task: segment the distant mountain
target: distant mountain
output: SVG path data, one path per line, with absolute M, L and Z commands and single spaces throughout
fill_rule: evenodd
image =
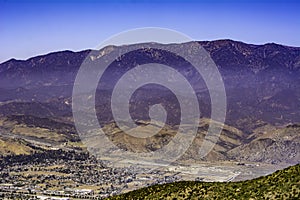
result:
M 214 149 L 205 159 L 209 161 L 218 160 L 232 160 L 274 163 L 287 163 L 294 164 L 299 162 L 299 142 L 300 104 L 300 47 L 290 47 L 277 44 L 254 45 L 230 40 L 187 42 L 185 45 L 201 44 L 210 54 L 217 66 L 224 81 L 227 97 L 227 108 L 226 125 L 217 144 Z M 28 132 L 38 129 L 45 133 L 54 135 L 57 140 L 53 142 L 48 136 L 43 139 L 49 143 L 54 143 L 59 146 L 67 141 L 78 142 L 78 136 L 74 134 L 75 130 L 72 117 L 72 90 L 77 71 L 86 57 L 90 62 L 97 62 L 98 58 L 108 53 L 129 46 L 109 46 L 97 51 L 88 50 L 79 52 L 63 51 L 35 57 L 22 61 L 13 59 L 0 64 L 0 119 L 7 124 L 6 130 L 15 130 L 16 135 L 22 139 L 26 139 L 30 141 L 43 140 L 37 136 L 31 135 L 25 138 L 18 127 L 22 126 Z M 194 143 L 182 159 L 198 159 L 194 155 L 203 139 L 205 129 L 208 123 L 206 119 L 210 117 L 210 103 L 209 94 L 206 87 L 189 64 L 183 59 L 167 52 L 156 49 L 143 49 L 143 44 L 139 44 L 140 49 L 129 53 L 112 63 L 107 70 L 106 75 L 97 91 L 95 107 L 100 124 L 109 130 L 113 131 L 113 117 L 110 108 L 110 100 L 112 93 L 112 89 L 118 79 L 128 70 L 137 65 L 152 62 L 169 65 L 184 75 L 190 83 L 196 86 L 196 91 L 202 116 L 202 122 L 199 126 L 198 135 Z M 164 137 L 153 137 L 144 145 L 134 145 L 130 138 L 121 134 L 109 135 L 116 144 L 130 150 L 145 151 L 155 150 L 168 141 L 172 136 L 172 129 L 180 122 L 178 102 L 172 93 L 164 88 L 153 86 L 148 86 L 138 90 L 133 95 L 130 107 L 134 119 L 143 123 L 149 123 L 149 106 L 160 102 L 166 109 L 172 113 L 168 115 L 167 131 L 161 133 Z M 2 138 L 2 142 L 26 144 L 16 139 Z M 79 97 L 89 102 L 90 97 L 83 94 Z M 181 48 L 183 44 L 175 44 L 173 48 Z M 130 143 L 123 146 L 124 140 Z M 0 124 L 0 130 L 4 126 Z M 31 152 L 30 148 L 25 152 Z
M 65 51 L 52 53 L 45 55 L 34 57 L 27 60 L 18 60 L 12 59 L 1 64 L 0 67 L 0 74 L 1 80 L 0 82 L 1 88 L 17 88 L 19 87 L 26 88 L 61 85 L 72 84 L 77 71 L 82 62 L 90 51 L 86 49 L 86 51 L 77 52 Z
M 217 40 L 215 41 L 203 41 L 197 42 L 205 48 L 210 54 L 212 58 L 222 72 L 228 70 L 231 74 L 233 69 L 236 73 L 247 72 L 253 72 L 253 74 L 264 71 L 268 73 L 277 70 L 284 72 L 289 71 L 295 73 L 299 73 L 300 67 L 300 47 L 290 47 L 272 43 L 263 45 L 255 45 L 229 40 Z M 18 60 L 12 59 L 0 64 L 0 82 L 1 88 L 15 88 L 19 87 L 28 88 L 42 86 L 55 86 L 59 85 L 72 84 L 78 69 L 85 58 L 92 50 L 86 50 L 78 52 L 64 51 L 52 53 L 31 58 L 27 60 Z M 110 51 L 116 48 L 126 48 L 110 46 L 95 52 L 95 57 L 97 57 L 97 52 L 103 55 L 110 47 Z M 138 59 L 143 59 L 140 54 Z M 191 47 L 194 43 L 190 43 Z
M 269 123 L 282 125 L 300 121 L 300 74 L 300 47 L 290 47 L 277 44 L 254 45 L 230 40 L 218 40 L 216 41 L 208 41 L 198 42 L 208 51 L 220 70 L 226 89 L 228 101 L 227 123 L 237 127 L 244 131 L 249 132 L 253 129 L 250 124 L 255 124 L 259 120 L 265 121 Z M 22 61 L 13 59 L 0 64 L 0 101 L 5 102 L 12 102 L 16 101 L 29 102 L 48 102 L 58 98 L 61 101 L 70 100 L 73 84 L 78 70 L 82 62 L 91 51 L 87 50 L 79 52 L 63 51 L 35 57 Z M 153 53 L 147 53 L 147 51 L 154 51 L 142 49 L 142 51 L 136 51 L 124 57 L 117 62 L 112 63 L 109 78 L 107 78 L 106 89 L 111 90 L 113 84 L 129 66 L 152 61 L 164 64 L 170 64 L 170 59 L 174 68 L 178 68 L 190 81 L 196 85 L 200 82 L 190 70 L 190 67 L 182 68 L 183 61 L 178 58 L 163 52 L 159 52 L 165 59 L 155 58 Z M 202 92 L 199 98 L 202 106 L 202 110 L 205 116 L 209 117 L 209 98 L 208 93 Z M 117 48 L 127 48 L 123 46 L 120 47 L 110 46 L 98 51 L 93 51 L 89 59 L 93 60 L 97 59 L 97 55 L 102 55 Z M 98 99 L 98 106 L 103 105 L 102 98 L 110 98 L 110 92 L 103 94 L 101 92 L 101 99 Z M 7 106 L 11 106 L 12 103 L 1 105 L 0 110 L 5 110 Z M 122 66 L 117 68 L 117 64 Z
M 273 43 L 263 44 L 265 45 L 260 45 L 246 44 L 246 43 L 229 40 L 218 40 L 216 41 L 209 41 L 199 42 L 210 54 L 212 58 L 215 62 L 220 68 L 232 68 L 236 70 L 250 70 L 256 73 L 268 69 L 287 69 L 291 70 L 296 71 L 300 69 L 300 47 L 290 47 Z

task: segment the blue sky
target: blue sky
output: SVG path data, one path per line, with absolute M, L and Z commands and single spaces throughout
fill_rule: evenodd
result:
M 196 40 L 232 39 L 257 44 L 272 42 L 293 46 L 300 46 L 300 1 L 284 0 L 273 1 L 269 0 L 253 1 L 244 0 L 238 1 L 230 0 L 226 1 L 216 0 L 195 1 L 191 0 L 183 1 L 159 0 L 114 0 L 110 1 L 82 0 L 73 1 L 69 0 L 39 0 L 0 0 L 0 63 L 11 58 L 26 59 L 33 56 L 66 49 L 77 51 L 83 49 L 94 48 L 106 38 L 125 30 L 143 27 L 160 27 L 173 29 L 184 33 Z

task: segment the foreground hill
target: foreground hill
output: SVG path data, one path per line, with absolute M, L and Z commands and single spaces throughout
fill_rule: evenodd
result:
M 186 181 L 148 187 L 110 198 L 111 199 L 203 199 L 201 198 L 210 199 L 285 199 L 299 199 L 300 195 L 300 164 L 276 172 L 270 175 L 247 181 L 242 182 L 216 183 L 198 182 Z

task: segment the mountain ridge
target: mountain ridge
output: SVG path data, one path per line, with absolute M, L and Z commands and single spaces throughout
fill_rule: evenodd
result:
M 244 45 L 248 45 L 252 47 L 253 47 L 274 46 L 287 48 L 290 49 L 298 49 L 300 52 L 300 47 L 295 46 L 287 45 L 282 44 L 273 42 L 269 42 L 261 44 L 257 44 L 249 43 L 237 40 L 229 39 L 219 39 L 215 40 L 195 40 L 190 42 L 197 42 L 202 45 L 213 44 L 219 43 L 220 44 L 225 44 L 232 43 Z M 36 55 L 30 57 L 25 59 L 21 59 L 11 58 L 0 63 L 0 65 L 12 62 L 21 61 L 30 61 L 34 58 L 41 58 L 47 56 L 54 55 L 52 54 L 69 53 L 83 53 L 92 51 L 97 49 L 85 49 L 77 51 L 66 49 L 65 50 L 61 50 L 53 51 L 47 53 Z M 126 45 L 110 45 L 103 48 L 110 47 L 121 47 Z M 99 52 L 101 50 L 100 48 Z

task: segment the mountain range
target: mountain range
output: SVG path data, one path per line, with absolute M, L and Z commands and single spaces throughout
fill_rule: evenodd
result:
M 300 48 L 281 45 L 272 43 L 261 45 L 256 45 L 230 40 L 218 40 L 214 41 L 195 41 L 186 45 L 200 44 L 209 53 L 219 70 L 224 82 L 227 98 L 227 108 L 226 125 L 217 144 L 212 152 L 204 159 L 208 161 L 224 160 L 253 161 L 258 162 L 298 164 L 300 157 L 300 64 Z M 27 142 L 37 145 L 60 145 L 66 142 L 80 142 L 73 123 L 71 106 L 72 102 L 72 91 L 75 78 L 80 66 L 86 57 L 92 62 L 99 57 L 117 49 L 127 48 L 124 46 L 109 46 L 99 50 L 87 50 L 78 52 L 66 51 L 56 52 L 23 60 L 12 59 L 0 64 L 0 130 L 2 147 L 8 144 L 21 145 L 23 150 L 18 152 L 14 147 L 9 152 L 4 148 L 0 148 L 2 154 L 34 153 L 34 149 Z M 110 131 L 115 133 L 113 117 L 108 105 L 114 83 L 129 67 L 149 62 L 154 62 L 164 64 L 172 64 L 173 68 L 185 75 L 189 82 L 196 84 L 201 81 L 184 61 L 177 57 L 162 51 L 150 49 L 143 49 L 142 43 L 140 49 L 131 53 L 112 63 L 107 73 L 109 78 L 104 79 L 104 85 L 98 88 L 96 96 L 96 109 L 99 122 Z M 150 86 L 135 92 L 131 106 L 134 118 L 142 123 L 147 123 L 149 106 L 161 102 L 165 105 L 168 111 L 173 112 L 174 115 L 169 115 L 169 125 L 160 137 L 155 137 L 148 141 L 141 142 L 142 146 L 135 146 L 138 151 L 150 151 L 159 148 L 172 137 L 172 130 L 178 123 L 178 118 L 174 117 L 178 111 L 178 103 L 172 94 L 162 88 Z M 208 91 L 204 84 L 196 91 L 203 121 L 198 126 L 198 136 L 183 159 L 188 159 L 192 158 L 202 140 L 208 125 L 207 120 L 210 116 L 210 104 Z M 117 144 L 128 150 L 133 150 L 134 142 L 122 133 L 113 135 L 107 134 Z M 176 48 L 180 48 L 181 44 L 177 44 Z M 124 145 L 125 140 L 130 143 Z M 156 52 L 161 57 L 156 57 Z M 82 98 L 87 98 L 83 94 Z

